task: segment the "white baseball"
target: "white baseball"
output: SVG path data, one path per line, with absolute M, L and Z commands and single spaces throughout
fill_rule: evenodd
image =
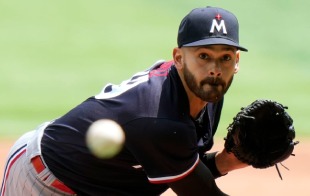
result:
M 87 146 L 89 149 L 93 154 L 94 155 L 99 158 L 106 159 L 111 158 L 118 154 L 122 148 L 125 140 L 125 136 L 123 131 L 120 125 L 114 121 L 113 120 L 105 119 L 100 119 L 102 120 L 95 121 L 89 128 L 86 134 L 86 142 Z

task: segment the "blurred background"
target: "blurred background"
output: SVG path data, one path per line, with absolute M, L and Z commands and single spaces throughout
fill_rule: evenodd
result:
M 48 0 L 44 1 L 34 0 L 25 1 L 7 0 L 0 0 L 0 98 L 0 138 L 15 138 L 25 132 L 34 128 L 42 122 L 56 118 L 64 113 L 90 96 L 97 94 L 107 82 L 118 83 L 128 78 L 136 72 L 146 69 L 159 59 L 171 60 L 172 49 L 176 46 L 176 39 L 178 27 L 181 20 L 192 8 L 207 5 L 223 7 L 233 12 L 238 17 L 240 26 L 240 44 L 249 49 L 249 53 L 241 52 L 240 70 L 227 94 L 217 137 L 221 137 L 226 133 L 226 129 L 235 114 L 244 106 L 259 98 L 273 99 L 289 107 L 288 111 L 294 119 L 297 137 L 306 137 L 310 136 L 309 114 L 310 108 L 308 101 L 310 97 L 309 87 L 310 83 L 310 52 L 309 48 L 310 34 L 309 11 L 310 1 L 305 0 L 269 1 L 261 0 L 245 1 L 239 0 L 231 1 L 227 0 L 207 1 L 200 0 L 190 1 L 180 0 L 176 1 L 158 0 L 154 1 L 136 0 L 107 0 L 103 1 L 99 0 Z

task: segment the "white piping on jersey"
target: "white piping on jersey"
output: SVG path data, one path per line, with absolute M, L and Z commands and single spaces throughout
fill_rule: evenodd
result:
M 99 94 L 94 97 L 97 99 L 105 99 L 112 98 L 118 96 L 123 93 L 136 86 L 144 82 L 147 82 L 149 79 L 149 72 L 155 67 L 162 64 L 165 61 L 163 60 L 159 60 L 154 64 L 147 70 L 140 72 L 137 73 L 131 77 L 131 79 L 126 80 L 122 82 L 120 83 L 122 84 L 117 85 L 109 83 L 105 86 Z M 105 92 L 105 91 L 107 87 L 111 87 L 112 90 L 108 92 Z
M 140 165 L 133 165 L 132 167 L 136 169 L 139 169 L 143 167 Z
M 173 176 L 161 177 L 156 178 L 152 178 L 148 177 L 149 181 L 152 183 L 156 184 L 161 183 L 165 183 L 174 181 L 178 179 L 181 179 L 186 176 L 194 170 L 194 168 L 198 165 L 200 158 L 199 160 L 199 156 L 197 153 L 197 158 L 194 164 L 186 171 L 181 174 Z

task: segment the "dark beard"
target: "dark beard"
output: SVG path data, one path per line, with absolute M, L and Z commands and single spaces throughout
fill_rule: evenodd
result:
M 198 97 L 202 100 L 208 102 L 216 102 L 222 99 L 225 93 L 226 93 L 230 86 L 233 80 L 233 75 L 231 78 L 228 82 L 227 85 L 221 78 L 217 77 L 208 77 L 201 81 L 198 86 L 194 76 L 187 68 L 187 64 L 184 64 L 184 78 L 187 85 L 190 90 Z M 206 92 L 203 88 L 204 85 L 208 85 L 213 89 L 211 90 L 206 90 Z M 217 89 L 220 86 L 222 86 L 222 90 Z

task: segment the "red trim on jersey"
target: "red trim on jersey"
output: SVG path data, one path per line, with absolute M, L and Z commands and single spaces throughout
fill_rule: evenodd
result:
M 10 172 L 10 170 L 13 165 L 20 157 L 22 155 L 26 152 L 25 146 L 24 145 L 24 149 L 20 149 L 21 151 L 16 154 L 15 154 L 12 156 L 7 164 L 7 165 L 4 176 L 2 187 L 1 196 L 3 196 L 5 192 L 6 184 L 7 179 Z
M 148 176 L 149 181 L 154 184 L 170 183 L 181 179 L 185 177 L 191 173 L 195 168 L 198 165 L 199 161 L 200 160 L 198 155 L 197 154 L 197 158 L 193 166 L 191 167 L 186 171 L 179 175 L 173 176 L 164 177 L 154 178 L 149 178 Z
M 161 66 L 157 68 L 151 71 L 150 70 L 149 76 L 150 78 L 156 76 L 167 76 L 169 71 L 169 69 L 174 63 L 174 61 L 167 61 L 169 62 L 164 62 L 164 63 L 160 65 Z

